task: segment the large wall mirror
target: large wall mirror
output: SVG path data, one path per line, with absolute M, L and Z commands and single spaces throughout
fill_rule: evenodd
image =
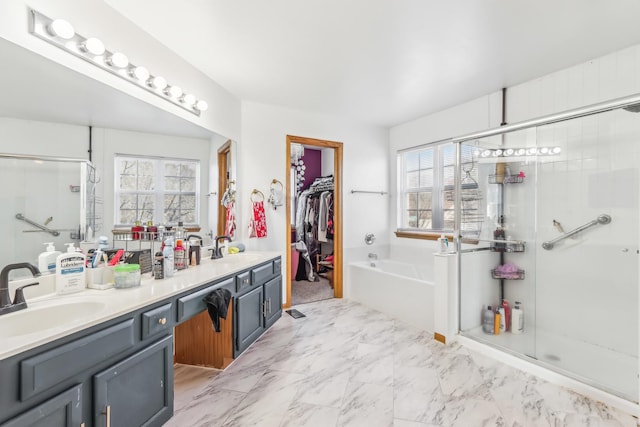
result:
M 175 138 L 189 138 L 207 143 L 209 155 L 198 157 L 202 165 L 206 165 L 207 175 L 202 181 L 200 218 L 203 238 L 216 234 L 218 221 L 218 148 L 228 140 L 227 159 L 224 164 L 226 181 L 236 181 L 236 143 L 188 121 L 54 62 L 40 55 L 0 38 L 0 53 L 10 66 L 0 68 L 0 74 L 5 92 L 0 102 L 0 153 L 27 155 L 26 163 L 0 165 L 5 190 L 1 196 L 5 207 L 0 222 L 0 232 L 10 240 L 0 251 L 0 267 L 15 262 L 36 262 L 39 253 L 45 249 L 44 243 L 54 241 L 57 250 L 64 251 L 66 242 L 79 242 L 89 226 L 93 231 L 111 238 L 113 204 L 113 169 L 107 174 L 104 168 L 114 168 L 114 161 L 102 153 L 103 163 L 93 161 L 97 169 L 97 176 L 103 178 L 101 182 L 92 184 L 98 195 L 97 199 L 106 201 L 97 211 L 107 213 L 104 217 L 90 206 L 83 205 L 86 186 L 81 190 L 81 165 L 89 164 L 90 146 L 78 145 L 74 151 L 69 149 L 71 143 L 61 136 L 54 140 L 42 137 L 43 131 L 38 132 L 40 140 L 31 145 L 23 142 L 32 136 L 22 133 L 45 122 L 50 128 L 63 133 L 68 129 L 81 129 L 88 145 L 92 143 L 90 127 L 129 132 L 129 136 L 138 133 L 147 140 L 156 135 L 161 135 L 165 142 Z M 17 213 L 39 225 L 60 233 L 56 236 L 17 217 Z M 100 151 L 100 144 L 105 142 L 94 137 L 94 151 Z M 73 158 L 79 161 L 53 161 L 48 157 Z M 19 162 L 19 160 L 6 158 L 0 162 Z M 163 156 L 163 151 L 152 154 Z M 186 159 L 194 154 L 185 153 Z M 91 227 L 92 221 L 98 223 Z

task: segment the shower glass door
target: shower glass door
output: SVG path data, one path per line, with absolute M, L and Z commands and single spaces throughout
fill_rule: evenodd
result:
M 536 137 L 538 147 L 559 147 L 558 155 L 538 154 L 536 163 L 535 208 L 536 225 L 535 258 L 536 330 L 535 357 L 541 362 L 595 386 L 633 401 L 638 401 L 638 251 L 639 228 L 638 171 L 640 165 L 640 115 L 620 109 L 539 127 Z

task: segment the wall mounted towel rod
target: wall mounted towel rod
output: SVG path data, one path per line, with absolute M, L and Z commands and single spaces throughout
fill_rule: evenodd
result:
M 26 218 L 23 214 L 19 213 L 15 215 L 16 219 L 21 220 L 41 230 L 49 233 L 53 235 L 54 236 L 58 236 L 60 235 L 59 231 L 53 230 L 43 225 L 37 223 L 27 218 Z
M 606 214 L 602 214 L 595 219 L 585 224 L 550 241 L 546 241 L 542 243 L 543 249 L 548 250 L 553 249 L 554 245 L 559 242 L 565 239 L 581 232 L 589 228 L 598 224 L 609 224 L 611 221 L 611 216 Z
M 358 193 L 378 194 L 383 195 L 388 194 L 388 192 L 384 191 L 376 191 L 358 190 L 351 190 L 351 194 Z

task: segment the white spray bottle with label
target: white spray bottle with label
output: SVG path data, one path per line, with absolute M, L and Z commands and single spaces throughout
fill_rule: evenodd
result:
M 64 294 L 81 291 L 86 288 L 85 268 L 86 258 L 84 254 L 76 250 L 73 243 L 67 243 L 67 252 L 59 255 L 56 260 L 56 292 L 59 294 Z

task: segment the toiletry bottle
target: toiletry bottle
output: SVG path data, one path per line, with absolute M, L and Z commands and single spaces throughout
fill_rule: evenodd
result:
M 448 239 L 444 234 L 440 234 L 442 235 L 437 239 L 439 253 L 443 254 L 448 253 Z
M 174 253 L 173 242 L 172 238 L 167 238 L 165 242 L 164 247 L 162 251 L 164 259 L 164 278 L 174 277 Z
M 155 279 L 164 279 L 164 263 L 163 252 L 159 251 L 155 253 L 155 258 L 153 270 L 153 274 Z
M 86 258 L 84 254 L 76 251 L 73 243 L 67 243 L 68 248 L 67 252 L 59 255 L 56 260 L 56 292 L 59 294 L 65 294 L 80 291 L 86 288 L 85 266 Z
M 38 260 L 38 268 L 42 274 L 51 273 L 56 273 L 56 263 L 57 257 L 62 254 L 60 251 L 56 251 L 53 242 L 48 242 L 43 244 L 46 245 L 46 250 L 39 255 Z
M 521 334 L 524 329 L 524 315 L 523 311 L 520 306 L 520 302 L 516 301 L 513 310 L 512 308 L 511 321 L 511 332 L 514 334 Z
M 157 237 L 158 231 L 158 227 L 156 227 L 153 223 L 153 221 L 149 221 L 147 222 L 146 231 L 146 239 L 149 240 L 155 240 Z
M 176 241 L 179 239 L 184 240 L 185 236 L 186 238 L 185 231 L 183 221 L 179 221 L 177 226 L 175 228 L 175 232 L 174 237 Z
M 505 331 L 510 331 L 511 329 L 511 309 L 509 305 L 507 300 L 503 300 L 502 305 L 504 309 L 505 321 Z
M 494 332 L 494 315 L 493 311 L 492 306 L 487 306 L 486 310 L 483 310 L 483 323 L 482 321 L 483 328 L 483 332 L 487 334 L 493 334 Z
M 499 325 L 500 333 L 504 333 L 506 330 L 506 318 L 505 311 L 503 306 L 499 306 L 498 308 L 498 312 L 500 316 L 500 321 Z
M 501 316 L 500 315 L 499 309 L 497 306 L 494 315 L 494 335 L 499 335 L 500 333 L 500 320 Z
M 185 249 L 183 245 L 183 239 L 177 239 L 176 244 L 174 250 L 174 265 L 176 270 L 180 270 L 185 269 L 187 265 L 186 262 L 186 253 Z

